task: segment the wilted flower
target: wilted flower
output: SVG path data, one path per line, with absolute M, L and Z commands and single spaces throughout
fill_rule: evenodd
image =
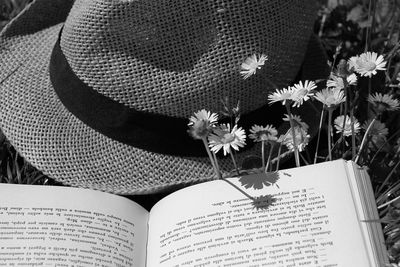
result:
M 387 129 L 385 124 L 377 120 L 375 120 L 373 125 L 372 126 L 369 131 L 369 134 L 372 136 L 382 136 L 386 137 L 388 134 L 388 129 Z M 363 130 L 367 130 L 368 126 L 371 124 L 372 120 L 373 119 L 368 119 L 362 126 Z
M 251 129 L 250 130 L 251 134 L 248 136 L 256 142 L 265 141 L 276 141 L 277 139 L 277 132 L 276 128 L 271 125 L 261 126 L 257 125 L 253 125 Z
M 327 81 L 327 87 L 332 87 L 339 90 L 342 89 L 346 88 L 345 87 L 344 81 L 342 77 L 333 74 L 332 73 L 330 77 Z M 346 81 L 348 85 L 353 85 L 357 83 L 357 76 L 353 73 L 349 75 L 346 75 Z
M 287 100 L 288 101 L 291 100 L 293 92 L 293 89 L 289 87 L 290 88 L 283 88 L 282 90 L 276 89 L 276 92 L 273 93 L 268 96 L 269 103 L 271 104 L 277 102 L 282 101 L 282 105 L 285 105 Z
M 334 127 L 336 128 L 336 132 L 339 133 L 343 133 L 344 136 L 351 136 L 352 134 L 352 129 L 351 125 L 352 125 L 350 117 L 348 116 L 340 115 L 342 116 L 338 116 L 334 121 Z M 357 119 L 353 117 L 354 133 L 355 134 L 359 132 L 360 128 L 360 124 Z
M 240 73 L 243 77 L 243 79 L 246 79 L 252 75 L 255 74 L 257 69 L 261 69 L 267 59 L 268 59 L 266 55 L 262 54 L 258 56 L 255 54 L 253 54 L 253 55 L 247 58 L 241 65 L 241 69 Z
M 245 145 L 246 135 L 244 130 L 236 125 L 231 130 L 229 124 L 222 124 L 215 128 L 212 134 L 208 137 L 210 150 L 216 153 L 222 148 L 223 148 L 224 155 L 231 153 L 231 147 L 236 150 L 239 150 L 239 147 L 243 147 Z
M 368 98 L 368 102 L 370 102 L 374 107 L 375 111 L 379 114 L 385 111 L 391 111 L 396 110 L 399 108 L 399 104 L 400 104 L 398 100 L 392 98 L 392 95 L 388 94 L 375 93 L 374 95 L 369 95 Z
M 301 81 L 297 84 L 296 84 L 292 87 L 293 91 L 292 97 L 291 98 L 294 102 L 293 106 L 295 107 L 297 106 L 298 107 L 302 105 L 304 101 L 307 101 L 313 94 L 314 93 L 310 92 L 316 88 L 315 82 L 306 80 L 303 85 L 302 81 Z
M 299 127 L 305 129 L 307 131 L 309 127 L 307 124 L 308 123 L 303 122 L 300 116 L 296 115 L 292 115 L 292 119 L 294 126 L 295 127 Z M 290 116 L 288 114 L 284 114 L 284 116 L 283 121 L 290 122 Z
M 377 120 L 375 120 L 368 132 L 369 136 L 371 136 L 371 140 L 375 145 L 380 146 L 386 141 L 386 137 L 388 134 L 388 129 L 387 129 L 385 124 Z M 366 131 L 370 125 L 372 121 L 372 119 L 365 121 L 362 127 Z M 373 147 L 371 143 L 369 147 Z
M 321 102 L 326 107 L 329 109 L 335 108 L 338 105 L 346 100 L 346 98 L 344 95 L 343 90 L 337 89 L 332 89 L 326 88 L 321 91 L 316 93 L 315 95 L 315 99 Z
M 191 117 L 188 124 L 189 128 L 188 133 L 195 139 L 201 139 L 206 137 L 211 133 L 212 129 L 216 124 L 218 119 L 218 115 L 216 113 L 212 113 L 204 109 L 194 113 L 194 116 Z
M 299 152 L 303 151 L 306 146 L 307 146 L 310 136 L 307 132 L 306 129 L 298 127 L 294 127 L 295 139 L 296 144 Z M 285 135 L 282 143 L 285 144 L 290 151 L 294 151 L 292 129 L 289 129 L 287 133 Z
M 352 57 L 349 59 L 348 64 L 349 62 L 349 67 L 352 68 L 358 73 L 362 76 L 364 76 L 371 77 L 371 76 L 376 74 L 378 70 L 385 70 L 386 61 L 384 61 L 384 59 L 382 55 L 377 56 L 377 53 L 373 52 L 367 52 L 358 56 Z

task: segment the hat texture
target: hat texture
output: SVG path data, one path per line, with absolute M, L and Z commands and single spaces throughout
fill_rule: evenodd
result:
M 72 73 L 79 81 L 90 89 L 91 95 L 109 100 L 127 110 L 133 110 L 137 114 L 161 116 L 162 126 L 157 128 L 158 120 L 142 122 L 156 127 L 151 130 L 162 137 L 153 139 L 156 147 L 163 147 L 170 136 L 186 134 L 168 120 L 186 121 L 194 112 L 204 108 L 216 112 L 222 110 L 221 99 L 228 97 L 232 106 L 240 101 L 241 113 L 245 115 L 266 105 L 268 94 L 275 89 L 271 84 L 281 87 L 287 87 L 300 72 L 304 78 L 323 78 L 326 73 L 326 61 L 318 42 L 311 34 L 316 12 L 314 1 L 300 0 L 238 1 L 216 0 L 117 0 L 113 1 L 87 0 L 66 1 L 36 0 L 3 30 L 0 38 L 0 125 L 7 138 L 29 162 L 49 176 L 65 184 L 123 194 L 143 194 L 157 192 L 173 186 L 203 181 L 215 178 L 208 158 L 198 155 L 166 153 L 147 148 L 143 145 L 132 145 L 103 133 L 72 112 L 57 92 L 56 84 L 51 76 L 53 56 L 58 47 Z M 245 80 L 240 75 L 240 64 L 253 53 L 265 54 L 269 58 L 258 73 Z M 70 86 L 69 101 L 86 105 L 80 98 L 81 89 Z M 104 122 L 99 115 L 95 124 L 104 124 L 113 113 L 96 106 L 94 113 L 105 112 Z M 250 154 L 256 154 L 254 147 L 237 154 L 239 161 Z M 219 160 L 223 169 L 232 170 L 229 158 Z M 276 114 L 265 113 L 266 121 L 271 121 Z M 97 101 L 86 101 L 88 112 Z M 57 83 L 70 85 L 61 79 Z M 308 67 L 300 71 L 302 64 Z

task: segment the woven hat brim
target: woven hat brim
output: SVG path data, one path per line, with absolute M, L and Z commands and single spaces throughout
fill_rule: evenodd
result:
M 50 177 L 68 185 L 94 189 L 120 194 L 144 194 L 158 192 L 175 186 L 215 179 L 213 171 L 207 158 L 179 157 L 158 154 L 135 148 L 115 141 L 97 132 L 84 124 L 68 111 L 59 100 L 52 87 L 48 71 L 51 52 L 63 24 L 58 24 L 28 35 L 17 35 L 0 40 L 0 65 L 2 69 L 0 75 L 0 80 L 4 80 L 0 87 L 0 126 L 7 137 L 16 148 L 30 163 Z M 250 155 L 258 154 L 258 149 L 255 147 L 237 155 L 239 161 Z M 220 160 L 221 168 L 228 170 L 233 168 L 230 158 Z

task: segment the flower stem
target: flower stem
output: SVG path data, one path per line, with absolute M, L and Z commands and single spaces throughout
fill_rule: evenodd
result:
M 292 112 L 291 114 L 289 103 L 286 103 L 285 106 L 288 113 L 290 125 L 291 130 L 292 134 L 293 148 L 294 148 L 295 162 L 297 167 L 301 167 L 300 166 L 299 154 L 296 139 L 295 130 L 292 116 Z
M 365 45 L 365 52 L 367 52 L 369 50 L 371 41 L 372 29 L 372 22 L 374 19 L 374 10 L 372 10 L 373 2 L 372 0 L 369 1 L 368 14 L 368 21 L 371 21 L 371 26 L 367 27 L 366 28 Z
M 300 156 L 303 161 L 306 165 L 310 165 L 309 164 L 308 162 L 302 154 L 300 154 Z
M 262 166 L 264 170 L 265 168 L 265 142 L 266 141 L 262 140 L 261 148 L 262 158 Z
M 274 148 L 273 144 L 270 144 L 270 149 L 267 162 L 266 167 L 264 169 L 265 172 L 268 172 L 268 170 L 271 160 L 273 149 Z
M 355 163 L 358 163 L 360 156 L 361 155 L 365 145 L 366 145 L 368 137 L 369 132 L 373 125 L 376 120 L 376 118 L 375 116 L 369 125 L 364 135 L 361 143 L 360 148 L 358 152 L 357 156 L 355 160 Z
M 328 142 L 328 157 L 329 161 L 332 161 L 332 124 L 332 110 L 330 109 L 328 109 Z
M 219 165 L 218 160 L 215 153 L 212 152 L 212 153 L 214 160 L 215 166 L 217 170 L 218 175 L 218 179 L 221 179 L 222 177 L 222 173 L 221 173 Z
M 321 112 L 321 115 L 320 120 L 318 133 L 317 137 L 317 141 L 315 154 L 314 159 L 314 164 L 316 164 L 318 156 L 318 152 L 320 139 L 322 124 L 324 115 L 324 110 L 325 110 L 324 108 Z
M 342 155 L 345 153 L 346 149 L 346 143 L 344 134 L 346 121 L 346 118 L 348 110 L 352 108 L 352 96 L 350 90 L 348 89 L 352 88 L 346 82 L 344 83 L 345 85 L 344 90 L 346 94 L 346 101 L 344 104 L 344 112 L 340 114 L 343 115 L 344 118 L 342 126 L 341 135 L 340 140 L 341 138 L 342 152 L 341 150 Z
M 282 143 L 279 144 L 277 159 L 276 171 L 277 171 L 279 170 L 280 160 L 281 155 Z
M 233 153 L 229 153 L 231 156 L 231 158 L 233 162 L 234 166 L 238 176 L 240 176 L 240 173 L 236 163 L 235 159 L 233 155 Z
M 356 154 L 356 146 L 355 137 L 354 120 L 354 114 L 353 109 L 350 109 L 350 119 L 351 129 L 352 135 L 351 133 L 352 147 L 352 158 L 354 158 Z
M 220 178 L 221 180 L 221 174 L 219 170 L 216 165 L 216 160 L 215 153 L 213 157 L 212 154 L 209 148 L 206 137 L 202 138 L 203 143 L 205 147 L 210 160 L 214 170 L 219 180 Z

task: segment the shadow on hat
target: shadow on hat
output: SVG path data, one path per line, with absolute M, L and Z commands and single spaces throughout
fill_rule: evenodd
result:
M 0 39 L 0 116 L 1 128 L 14 147 L 34 166 L 50 177 L 67 185 L 89 188 L 121 194 L 145 194 L 158 192 L 180 186 L 216 178 L 201 142 L 192 139 L 187 133 L 188 118 L 201 108 L 217 112 L 223 109 L 221 99 L 228 97 L 232 105 L 240 101 L 242 126 L 248 129 L 251 125 L 272 123 L 278 127 L 282 122 L 282 110 L 279 104 L 267 106 L 267 95 L 275 90 L 270 82 L 282 88 L 291 84 L 297 79 L 319 79 L 327 77 L 326 57 L 317 39 L 311 34 L 316 13 L 315 1 L 298 0 L 282 1 L 212 1 L 196 0 L 154 1 L 144 0 L 130 1 L 36 0 L 3 29 Z M 253 53 L 264 53 L 269 59 L 258 73 L 245 80 L 240 75 L 240 64 Z M 317 125 L 318 115 L 314 110 L 305 106 L 301 112 L 305 121 L 312 125 Z M 240 160 L 260 151 L 255 145 L 236 154 Z M 234 169 L 229 158 L 220 158 L 221 168 L 227 171 Z

